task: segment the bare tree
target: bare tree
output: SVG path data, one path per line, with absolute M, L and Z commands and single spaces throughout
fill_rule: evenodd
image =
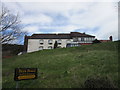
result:
M 16 40 L 25 34 L 25 32 L 21 31 L 22 28 L 20 19 L 19 18 L 18 14 L 16 14 L 16 15 L 11 13 L 5 6 L 2 6 L 2 13 L 0 13 L 0 32 L 1 36 L 0 34 L 1 44 L 9 43 L 13 41 L 14 40 Z

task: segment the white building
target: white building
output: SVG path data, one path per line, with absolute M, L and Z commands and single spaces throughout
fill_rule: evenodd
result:
M 95 38 L 95 36 L 89 35 L 84 33 L 74 32 L 70 32 L 72 33 L 64 34 L 34 34 L 31 36 L 25 36 L 24 47 L 25 45 L 25 51 L 30 52 L 32 52 L 45 49 L 52 49 L 54 48 L 54 44 L 56 40 L 57 41 L 59 49 L 60 48 L 72 47 L 74 46 L 87 45 L 92 44 L 92 42 Z

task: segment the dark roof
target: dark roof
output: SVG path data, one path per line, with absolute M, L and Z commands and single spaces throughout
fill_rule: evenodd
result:
M 30 37 L 32 38 L 41 39 L 70 39 L 70 37 L 71 39 L 70 34 L 34 34 Z
M 70 33 L 71 37 L 96 37 L 94 36 L 83 33 L 76 32 L 72 32 Z
M 74 37 L 96 37 L 94 36 L 83 33 L 76 32 L 72 32 L 68 34 L 62 33 L 64 34 L 34 34 L 31 36 L 27 36 L 27 38 L 32 39 L 70 39 Z

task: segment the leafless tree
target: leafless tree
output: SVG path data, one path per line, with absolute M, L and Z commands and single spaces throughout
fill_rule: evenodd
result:
M 23 27 L 22 27 L 20 19 L 17 13 L 16 15 L 11 13 L 5 6 L 2 6 L 2 12 L 0 14 L 0 32 L 1 36 L 0 34 L 1 44 L 9 43 L 13 41 L 14 40 L 16 40 L 25 34 L 26 32 L 21 31 Z

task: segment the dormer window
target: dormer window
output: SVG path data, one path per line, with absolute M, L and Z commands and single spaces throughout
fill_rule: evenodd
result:
M 49 41 L 48 39 L 48 44 L 52 44 L 53 42 L 54 41 L 50 39 Z
M 39 40 L 39 43 L 42 44 L 44 43 L 44 40 Z

